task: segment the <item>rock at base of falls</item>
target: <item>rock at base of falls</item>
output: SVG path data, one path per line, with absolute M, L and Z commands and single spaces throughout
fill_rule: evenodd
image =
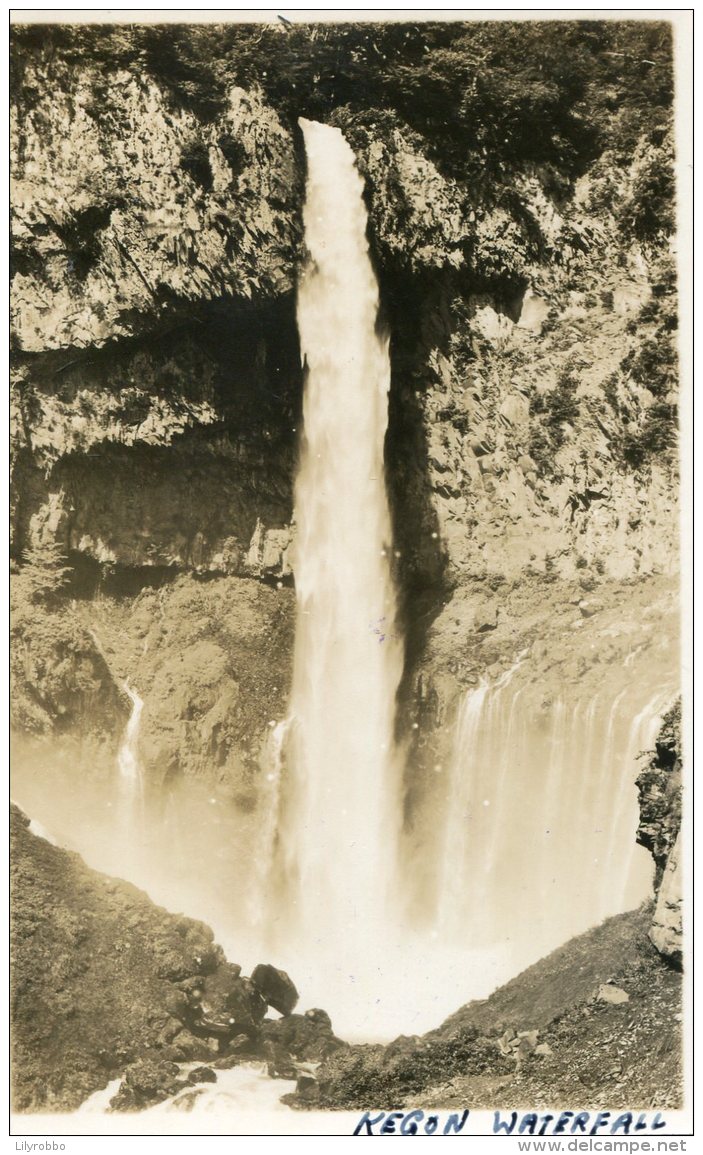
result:
M 188 1081 L 194 1084 L 203 1083 L 215 1083 L 217 1080 L 217 1076 L 214 1070 L 210 1067 L 202 1066 L 191 1070 L 188 1075 Z
M 110 1103 L 110 1111 L 138 1111 L 162 1101 L 190 1084 L 181 1078 L 178 1065 L 173 1062 L 141 1059 L 129 1066 L 126 1070 L 122 1084 Z
M 238 977 L 232 983 L 224 999 L 224 1008 L 233 1018 L 242 1031 L 255 1032 L 263 1021 L 266 1014 L 267 1006 L 266 1000 L 253 979 Z
M 283 1073 L 280 1068 L 284 1055 L 296 1063 L 319 1061 L 348 1045 L 334 1035 L 330 1016 L 324 1011 L 316 1008 L 308 1011 L 304 1014 L 291 1014 L 277 1020 L 268 1020 L 264 1023 L 263 1032 L 264 1045 L 276 1069 Z
M 251 980 L 258 988 L 268 1005 L 283 1015 L 290 1015 L 297 1004 L 299 996 L 296 988 L 287 973 L 268 964 L 258 964 L 254 969 L 251 976 Z

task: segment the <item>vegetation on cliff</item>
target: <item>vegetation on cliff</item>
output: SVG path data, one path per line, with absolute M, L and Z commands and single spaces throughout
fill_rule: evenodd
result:
M 127 26 L 35 26 L 15 30 L 15 62 L 20 76 L 23 53 L 40 44 L 76 63 L 91 61 L 114 67 L 142 69 L 164 84 L 178 101 L 207 119 L 223 112 L 231 85 L 260 86 L 270 102 L 290 116 L 326 120 L 336 108 L 349 104 L 370 121 L 387 122 L 389 113 L 412 128 L 446 169 L 461 178 L 505 176 L 510 169 L 528 163 L 550 165 L 558 185 L 577 173 L 607 147 L 616 151 L 624 164 L 644 131 L 650 147 L 660 146 L 669 126 L 672 94 L 671 31 L 664 22 L 575 21 L 381 23 L 165 25 Z M 631 211 L 631 228 L 645 237 L 668 225 L 661 217 L 671 213 L 672 172 L 653 159 L 642 182 L 641 201 Z

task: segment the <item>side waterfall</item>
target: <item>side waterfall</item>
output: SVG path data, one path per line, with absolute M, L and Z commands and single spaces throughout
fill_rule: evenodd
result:
M 379 293 L 369 256 L 362 180 L 352 150 L 338 129 L 301 119 L 308 164 L 304 225 L 309 258 L 298 292 L 298 323 L 305 376 L 304 433 L 295 496 L 296 521 L 295 572 L 298 611 L 293 681 L 280 803 L 281 814 L 275 859 L 276 921 L 283 931 L 282 941 L 317 950 L 322 938 L 332 957 L 348 954 L 354 933 L 363 936 L 359 953 L 368 952 L 375 928 L 380 932 L 392 900 L 395 855 L 400 830 L 401 772 L 394 750 L 395 697 L 402 671 L 402 646 L 396 631 L 396 605 L 391 573 L 392 534 L 384 474 L 384 451 L 390 379 L 388 341 L 378 330 Z
M 125 681 L 121 685 L 132 704 L 132 709 L 117 756 L 117 765 L 122 803 L 122 814 L 128 824 L 139 821 L 143 798 L 143 784 L 138 750 L 139 730 L 143 705 L 143 701 L 137 692 Z
M 467 693 L 460 706 L 455 727 L 437 891 L 437 927 L 443 935 L 460 925 L 473 942 L 486 945 L 510 939 L 525 961 L 525 949 L 536 957 L 610 915 L 635 907 L 650 893 L 652 860 L 634 841 L 638 822 L 636 780 L 639 752 L 651 749 L 664 711 L 672 698 L 671 690 L 629 686 L 608 701 L 604 692 L 589 699 L 567 698 L 566 692 L 538 705 L 528 683 L 516 684 L 517 664 L 492 686 L 485 683 Z

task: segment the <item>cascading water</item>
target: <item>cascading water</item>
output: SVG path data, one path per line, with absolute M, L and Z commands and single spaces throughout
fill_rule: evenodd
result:
M 639 753 L 652 747 L 663 711 L 672 698 L 672 689 L 660 689 L 653 695 L 646 687 L 626 686 L 608 702 L 603 693 L 570 701 L 565 690 L 538 703 L 530 683 L 517 683 L 515 666 L 494 685 L 484 683 L 467 693 L 457 715 L 442 848 L 442 864 L 437 876 L 437 926 L 442 934 L 460 924 L 462 938 L 486 945 L 511 941 L 521 965 L 608 916 L 633 907 L 646 897 L 651 885 L 651 859 L 634 841 L 638 820 L 636 781 Z
M 138 748 L 140 722 L 143 708 L 143 700 L 136 691 L 125 681 L 121 685 L 132 704 L 132 708 L 123 739 L 117 754 L 117 765 L 121 790 L 124 801 L 124 809 L 127 820 L 136 819 L 142 802 L 143 788 Z
M 369 257 L 362 181 L 350 147 L 338 129 L 303 120 L 308 169 L 304 222 L 309 261 L 298 292 L 298 325 L 305 368 L 304 435 L 296 491 L 295 577 L 298 608 L 294 670 L 275 870 L 278 878 L 277 925 L 283 927 L 285 941 L 313 947 L 322 937 L 331 951 L 348 952 L 351 928 L 359 928 L 367 947 L 373 928 L 382 926 L 390 905 L 399 825 L 400 775 L 393 744 L 395 698 L 402 670 L 402 647 L 396 632 L 396 606 L 391 574 L 391 529 L 384 473 L 384 451 L 390 378 L 388 342 L 378 331 L 379 292 Z

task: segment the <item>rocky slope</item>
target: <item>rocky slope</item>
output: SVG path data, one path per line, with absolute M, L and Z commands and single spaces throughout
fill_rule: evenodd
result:
M 322 1010 L 293 1015 L 298 995 L 289 977 L 269 966 L 256 967 L 252 980 L 241 978 L 241 966 L 228 962 L 207 925 L 155 906 L 144 893 L 129 884 L 89 870 L 79 856 L 51 844 L 45 836 L 31 832 L 29 819 L 15 806 L 11 814 L 12 889 L 12 992 L 13 1106 L 17 1112 L 53 1112 L 73 1110 L 91 1094 L 126 1071 L 126 1079 L 111 1107 L 116 1110 L 137 1110 L 193 1084 L 216 1078 L 212 1069 L 258 1058 L 284 1077 L 296 1077 L 296 1063 L 317 1060 L 344 1044 L 334 1036 L 329 1017 Z M 178 1063 L 208 1063 L 208 1069 L 184 1072 Z M 267 1004 L 281 1012 L 282 1017 L 267 1018 Z M 193 994 L 202 991 L 201 1003 Z
M 678 1108 L 681 1103 L 681 980 L 676 971 L 667 967 L 645 936 L 652 908 L 613 918 L 595 930 L 573 940 L 495 992 L 487 1001 L 466 1005 L 437 1031 L 423 1037 L 400 1038 L 387 1047 L 355 1046 L 328 1058 L 318 1073 L 320 1103 L 326 1106 L 353 1109 L 418 1107 L 436 1108 L 552 1108 L 557 1104 L 576 1104 L 592 1109 Z

